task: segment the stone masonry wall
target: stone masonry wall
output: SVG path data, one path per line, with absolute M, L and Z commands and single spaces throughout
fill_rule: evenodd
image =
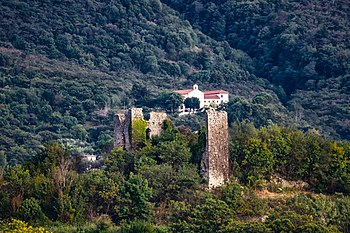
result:
M 130 150 L 131 148 L 130 140 L 129 136 L 130 116 L 129 112 L 123 112 L 125 113 L 116 114 L 114 117 L 114 147 L 118 147 L 119 146 L 127 150 Z
M 166 113 L 162 112 L 151 112 L 150 114 L 150 118 L 148 122 L 149 136 L 150 137 L 156 136 L 161 134 L 162 130 L 163 123 L 164 121 L 167 117 Z
M 227 112 L 221 111 L 216 111 L 213 109 L 209 109 L 206 113 L 206 120 L 207 124 L 206 135 L 206 148 L 204 153 L 202 157 L 201 166 L 201 174 L 206 178 L 208 183 L 209 189 L 217 187 L 222 185 L 228 180 L 229 176 L 229 158 L 228 135 L 228 123 Z
M 132 121 L 133 120 L 143 119 L 143 112 L 142 108 L 131 108 L 130 110 L 129 108 L 129 112 L 131 119 L 131 123 Z

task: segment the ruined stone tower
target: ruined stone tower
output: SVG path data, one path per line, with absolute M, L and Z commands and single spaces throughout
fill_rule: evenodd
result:
M 114 120 L 114 147 L 119 146 L 120 146 L 127 150 L 130 150 L 131 148 L 130 127 L 132 126 L 132 122 L 135 120 L 139 119 L 143 119 L 143 115 L 142 108 L 132 108 L 127 111 L 123 113 L 116 114 Z
M 147 136 L 151 138 L 151 137 L 156 136 L 161 134 L 164 120 L 168 117 L 167 116 L 166 113 L 162 112 L 151 112 L 150 114 L 150 118 L 148 121 L 148 123 Z
M 206 113 L 206 121 L 207 125 L 206 132 L 206 146 L 205 151 L 202 157 L 201 164 L 201 173 L 206 179 L 208 183 L 209 188 L 214 188 L 222 185 L 228 180 L 229 176 L 229 158 L 228 135 L 228 123 L 227 112 L 221 111 L 216 111 L 213 109 L 209 109 Z
M 129 132 L 128 134 L 129 128 L 130 120 L 129 116 L 126 111 L 126 113 L 120 113 L 115 115 L 114 118 L 114 147 L 120 146 L 121 147 L 130 151 L 131 147 L 129 136 Z
M 114 147 L 119 146 L 127 150 L 131 150 L 132 148 L 131 136 L 133 122 L 140 120 L 144 120 L 142 108 L 132 108 L 123 113 L 119 113 L 115 115 L 114 120 Z M 167 117 L 166 113 L 162 112 L 151 112 L 149 121 L 147 121 L 147 127 L 146 132 L 148 137 L 152 137 L 161 134 L 162 130 L 163 122 Z

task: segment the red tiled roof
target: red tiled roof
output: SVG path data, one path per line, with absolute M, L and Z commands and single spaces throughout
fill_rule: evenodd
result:
M 229 92 L 222 90 L 214 90 L 210 91 L 205 91 L 204 94 L 207 95 L 222 94 L 229 94 Z
M 193 91 L 193 89 L 188 89 L 184 90 L 179 90 L 173 91 L 182 95 L 183 95 L 187 94 Z
M 217 95 L 209 95 L 205 94 L 204 97 L 204 99 L 219 99 L 221 98 Z

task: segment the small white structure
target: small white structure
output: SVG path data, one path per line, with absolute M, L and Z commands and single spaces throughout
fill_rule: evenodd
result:
M 95 155 L 87 154 L 85 154 L 81 156 L 82 160 L 89 162 L 96 162 L 96 160 L 97 156 Z
M 229 101 L 229 92 L 222 90 L 215 90 L 207 91 L 203 92 L 199 90 L 198 85 L 194 84 L 192 89 L 180 90 L 178 90 L 174 91 L 182 96 L 184 100 L 187 98 L 195 97 L 199 99 L 200 103 L 200 108 L 207 107 L 211 105 L 218 106 L 224 103 L 230 102 Z M 184 104 L 182 104 L 179 109 L 180 113 L 186 111 Z

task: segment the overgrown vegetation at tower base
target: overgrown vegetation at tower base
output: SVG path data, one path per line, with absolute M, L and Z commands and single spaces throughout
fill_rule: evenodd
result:
M 205 189 L 198 172 L 198 159 L 203 143 L 203 137 L 184 129 L 179 130 L 167 122 L 162 135 L 149 140 L 131 152 L 116 148 L 107 155 L 101 169 L 79 174 L 79 161 L 75 161 L 62 147 L 55 143 L 49 143 L 38 158 L 21 166 L 8 166 L 0 170 L 0 213 L 2 230 L 14 226 L 11 218 L 19 219 L 35 226 L 42 226 L 53 232 L 281 232 L 349 232 L 350 199 L 349 194 L 350 160 L 350 143 L 331 141 L 312 133 L 305 134 L 297 130 L 272 125 L 258 129 L 247 123 L 235 123 L 231 128 L 231 159 L 234 173 L 230 183 L 222 187 L 209 192 Z M 272 182 L 277 177 L 286 180 L 298 180 L 306 182 L 310 185 L 307 190 Z

